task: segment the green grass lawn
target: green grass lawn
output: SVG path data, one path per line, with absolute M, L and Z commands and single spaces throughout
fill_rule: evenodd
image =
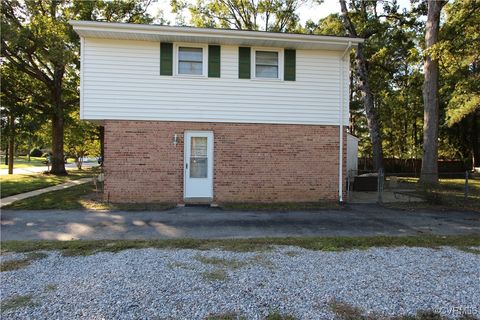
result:
M 480 246 L 480 235 L 444 236 L 428 235 L 420 236 L 383 236 L 361 237 L 290 237 L 268 238 L 234 239 L 190 239 L 192 238 L 157 240 L 82 240 L 64 241 L 46 240 L 24 241 L 2 241 L 1 252 L 30 252 L 46 250 L 54 250 L 59 251 L 66 255 L 87 255 L 99 252 L 117 252 L 129 249 L 156 248 L 165 249 L 187 249 L 208 250 L 217 249 L 240 252 L 263 251 L 272 249 L 272 246 L 296 246 L 310 250 L 333 251 L 340 251 L 356 249 L 367 249 L 373 247 L 418 247 L 437 248 L 443 246 L 451 246 L 475 254 L 480 254 L 480 251 L 472 251 L 471 247 Z
M 63 183 L 72 180 L 93 176 L 93 171 L 89 169 L 87 170 L 69 170 L 69 174 L 66 176 L 57 176 L 49 174 L 45 174 L 41 173 L 37 174 L 24 174 L 2 175 L 0 176 L 1 190 L 1 198 L 47 187 Z
M 28 162 L 27 157 L 28 156 L 18 156 L 14 158 L 14 168 L 23 168 L 39 166 L 45 166 L 45 164 L 43 163 L 46 159 L 43 157 L 30 157 L 30 162 Z M 5 157 L 1 155 L 0 160 L 0 169 L 8 169 L 8 165 L 5 165 Z
M 33 197 L 17 201 L 8 206 L 4 207 L 6 209 L 30 209 L 34 210 L 51 209 L 86 209 L 81 203 L 89 201 L 83 198 L 94 192 L 94 187 L 92 183 L 88 183 L 77 186 L 71 187 L 67 189 L 45 193 L 38 196 Z
M 47 159 L 44 157 L 30 157 L 30 162 L 28 161 L 27 156 L 18 156 L 14 158 L 14 168 L 25 168 L 32 167 L 45 166 L 45 165 L 44 161 Z M 0 169 L 8 169 L 8 165 L 5 165 L 5 158 L 4 156 L 0 156 Z M 71 158 L 68 158 L 67 161 L 69 163 L 73 163 L 75 159 Z
M 97 194 L 93 183 L 87 183 L 78 186 L 74 186 L 64 190 L 55 191 L 46 193 L 33 197 L 17 201 L 8 206 L 3 207 L 6 209 L 15 209 L 36 210 L 53 209 L 70 210 L 74 209 L 85 210 L 126 210 L 130 211 L 159 210 L 167 210 L 176 206 L 172 203 L 156 203 L 146 204 L 142 203 L 122 204 L 107 203 L 102 200 L 101 187 L 99 186 L 100 191 Z
M 437 189 L 457 191 L 461 191 L 463 193 L 465 185 L 465 178 L 450 178 L 448 179 L 439 179 L 439 185 Z M 480 194 L 480 178 L 470 178 L 469 181 L 469 188 L 472 193 Z M 408 186 L 409 185 L 417 185 L 419 178 L 415 177 L 403 177 L 399 178 L 399 183 L 404 183 Z
M 403 177 L 398 180 L 399 184 L 397 189 L 409 189 L 416 192 L 426 200 L 426 202 L 396 203 L 389 203 L 387 207 L 410 209 L 437 209 L 441 210 L 456 209 L 464 209 L 476 211 L 480 211 L 480 178 L 477 177 L 469 179 L 469 189 L 468 198 L 465 198 L 464 192 L 465 188 L 465 179 L 459 178 L 439 179 L 439 186 L 435 186 L 426 188 L 418 183 L 418 178 L 408 177 Z

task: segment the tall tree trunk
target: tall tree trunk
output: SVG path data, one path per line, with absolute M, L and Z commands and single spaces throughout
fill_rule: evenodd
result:
M 438 85 L 439 71 L 439 66 L 437 60 L 432 59 L 431 54 L 427 53 L 425 57 L 424 66 L 424 84 L 423 89 L 424 111 L 423 155 L 421 173 L 421 182 L 425 184 L 438 184 L 438 139 L 439 117 Z M 444 2 L 435 0 L 428 0 L 428 10 L 426 26 L 425 41 L 427 50 L 433 46 L 438 41 L 440 15 Z
M 64 154 L 64 119 L 63 114 L 52 114 L 52 145 L 51 172 L 52 174 L 63 175 L 67 174 L 65 167 Z
M 13 174 L 14 154 L 15 145 L 14 147 L 15 132 L 14 126 L 15 124 L 15 118 L 12 114 L 9 117 L 9 131 L 8 154 L 8 159 L 9 157 L 8 164 L 8 174 Z
M 31 149 L 31 137 L 29 134 L 28 138 L 27 153 L 27 161 L 30 162 L 31 162 L 31 155 L 30 157 Z
M 9 161 L 8 160 L 9 151 L 8 142 L 6 144 L 5 155 L 4 164 L 7 165 L 8 165 Z
M 64 149 L 64 113 L 62 97 L 62 79 L 64 71 L 63 69 L 57 69 L 54 73 L 54 85 L 51 92 L 52 94 L 52 98 L 55 107 L 52 114 L 52 151 L 51 168 L 50 173 L 58 175 L 64 175 L 68 174 L 65 168 Z
M 357 69 L 357 73 L 359 78 L 359 88 L 362 93 L 363 102 L 366 114 L 368 128 L 372 145 L 373 161 L 374 169 L 377 171 L 384 168 L 383 159 L 383 155 L 382 140 L 380 132 L 380 128 L 377 114 L 374 105 L 374 100 L 372 92 L 369 85 L 368 71 L 366 65 L 366 60 L 363 53 L 363 44 L 358 44 L 355 56 L 355 61 Z M 340 0 L 340 4 L 341 8 L 343 25 L 349 36 L 354 37 L 358 37 L 355 28 L 348 15 L 348 9 L 345 0 Z

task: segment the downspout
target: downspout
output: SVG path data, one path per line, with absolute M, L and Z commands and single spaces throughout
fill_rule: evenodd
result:
M 338 188 L 339 196 L 339 202 L 343 204 L 343 144 L 344 110 L 344 76 L 343 63 L 346 55 L 349 51 L 351 47 L 351 41 L 349 41 L 347 46 L 341 57 L 339 62 L 340 80 L 340 104 L 339 127 L 339 185 L 339 190 Z

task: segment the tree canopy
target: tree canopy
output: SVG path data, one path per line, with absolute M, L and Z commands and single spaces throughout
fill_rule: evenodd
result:
M 343 0 L 338 3 L 339 12 L 316 21 L 301 23 L 299 9 L 307 5 L 316 11 L 318 1 L 296 0 L 201 0 L 195 1 L 171 0 L 171 9 L 180 16 L 175 23 L 200 27 L 223 28 L 363 37 L 365 42 L 360 49 L 351 53 L 352 71 L 350 81 L 350 120 L 349 131 L 360 138 L 360 156 L 370 158 L 375 154 L 397 159 L 421 159 L 424 140 L 423 99 L 422 95 L 424 56 L 430 55 L 439 62 L 439 88 L 438 153 L 439 159 L 457 159 L 480 167 L 480 75 L 479 71 L 480 47 L 480 2 L 476 0 L 455 0 L 446 4 L 442 12 L 438 42 L 426 50 L 424 44 L 427 1 L 414 1 L 408 9 L 401 9 L 395 1 L 377 1 Z M 52 150 L 54 163 L 51 170 L 55 173 L 64 173 L 64 151 L 71 155 L 92 154 L 99 148 L 97 141 L 101 131 L 95 125 L 82 123 L 78 118 L 79 98 L 79 39 L 68 23 L 69 19 L 137 23 L 152 23 L 171 24 L 162 17 L 156 19 L 147 12 L 152 2 L 148 0 L 136 1 L 101 0 L 89 1 L 30 1 L 4 0 L 1 7 L 2 147 L 5 151 L 8 137 L 14 133 L 17 151 L 27 152 L 36 147 Z M 79 146 L 83 141 L 90 141 L 92 148 Z M 186 11 L 192 19 L 187 21 L 183 15 Z M 9 124 L 10 115 L 14 119 L 13 126 Z
M 174 12 L 179 13 L 183 10 L 188 9 L 191 15 L 191 24 L 197 27 L 224 28 L 248 30 L 258 30 L 284 32 L 291 32 L 296 31 L 300 27 L 298 11 L 299 7 L 306 3 L 306 0 L 200 0 L 193 4 L 188 4 L 179 0 L 171 0 L 172 6 Z
M 78 109 L 79 103 L 79 38 L 68 23 L 69 20 L 94 20 L 139 23 L 150 23 L 153 19 L 145 13 L 150 1 L 65 1 L 51 1 L 47 0 L 29 1 L 8 0 L 2 2 L 1 11 L 1 26 L 2 30 L 1 45 L 1 54 L 5 59 L 2 68 L 14 70 L 14 74 L 21 74 L 20 78 L 11 77 L 6 79 L 9 83 L 4 84 L 5 88 L 26 86 L 30 83 L 35 84 L 35 90 L 15 90 L 17 100 L 28 101 L 28 110 L 32 112 L 38 111 L 48 118 L 51 126 L 51 143 L 52 163 L 51 172 L 57 174 L 66 174 L 64 163 L 64 151 L 65 121 L 69 114 Z M 11 90 L 7 95 L 14 100 Z M 24 83 L 18 83 L 19 78 L 24 79 Z

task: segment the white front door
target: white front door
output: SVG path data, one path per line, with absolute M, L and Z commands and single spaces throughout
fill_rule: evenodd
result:
M 213 132 L 203 131 L 186 131 L 184 137 L 184 144 L 185 148 L 184 153 L 185 157 L 184 162 L 184 175 L 185 179 L 184 188 L 184 198 L 213 198 Z

